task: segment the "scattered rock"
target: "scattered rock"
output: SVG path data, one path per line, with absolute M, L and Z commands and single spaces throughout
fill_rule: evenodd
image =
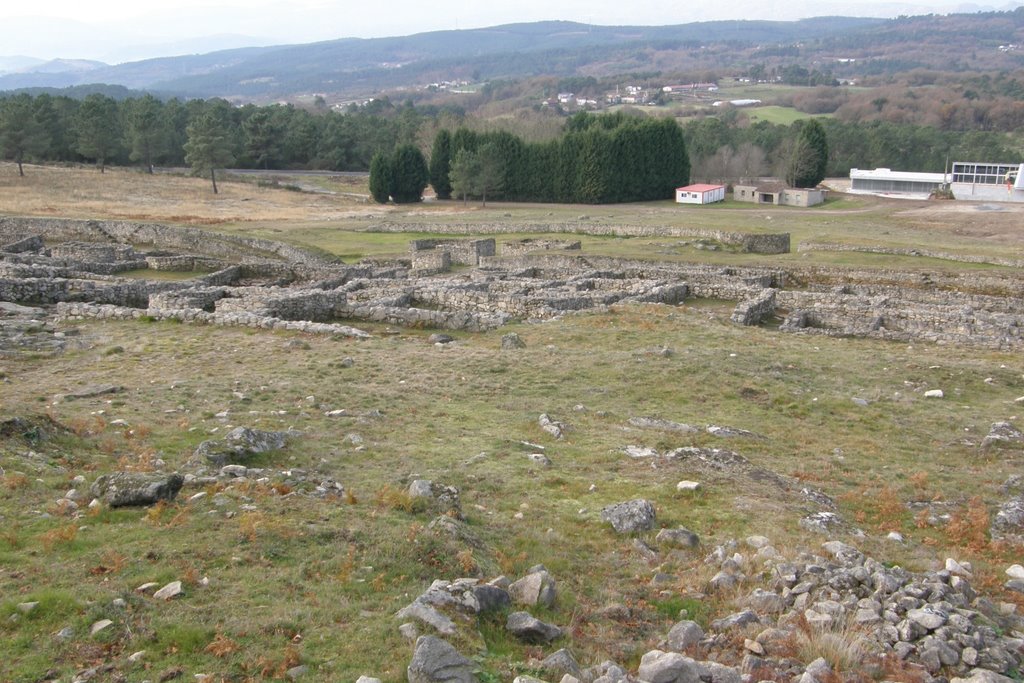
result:
M 90 628 L 90 635 L 94 636 L 112 625 L 113 621 L 106 619 L 102 619 L 92 624 Z
M 1002 503 L 994 516 L 990 526 L 990 531 L 993 537 L 1024 543 L 1024 494 L 1010 499 Z
M 407 683 L 479 683 L 473 672 L 475 667 L 472 661 L 463 656 L 449 643 L 434 636 L 422 636 L 417 639 L 412 659 L 407 668 Z
M 405 619 L 413 618 L 433 628 L 438 632 L 445 635 L 454 635 L 457 630 L 455 623 L 436 608 L 417 599 L 412 603 L 395 614 L 396 618 Z
M 939 389 L 929 390 L 924 392 L 924 398 L 944 398 L 944 394 L 943 390 Z
M 408 494 L 411 498 L 426 500 L 434 511 L 451 516 L 457 519 L 462 519 L 462 514 L 459 490 L 456 487 L 442 484 L 428 480 L 419 479 L 413 481 L 408 488 Z
M 676 484 L 676 490 L 682 492 L 694 492 L 701 490 L 702 486 L 698 481 L 682 480 Z
M 1014 564 L 1007 568 L 1005 572 L 1010 578 L 1015 579 L 1019 579 L 1024 580 L 1024 566 L 1018 564 Z
M 720 438 L 734 438 L 738 437 L 757 438 L 764 438 L 759 435 L 744 429 L 727 426 L 722 426 L 710 424 L 706 426 L 707 433 Z
M 292 667 L 287 670 L 285 674 L 289 680 L 296 680 L 302 677 L 308 673 L 309 667 L 305 665 L 297 665 L 299 666 Z
M 119 472 L 111 474 L 100 475 L 90 488 L 91 495 L 102 500 L 112 507 L 153 505 L 159 501 L 170 501 L 175 498 L 184 481 L 184 477 L 177 473 L 169 474 L 126 472 Z
M 547 607 L 552 607 L 557 597 L 557 589 L 556 582 L 546 569 L 540 567 L 525 576 L 509 585 L 508 590 L 509 595 L 514 603 L 529 606 L 541 605 Z
M 567 429 L 567 425 L 562 422 L 552 420 L 548 414 L 541 414 L 538 419 L 539 426 L 546 432 L 556 439 L 561 439 Z
M 434 344 L 440 344 L 445 345 L 453 342 L 454 338 L 450 335 L 442 333 L 432 333 L 428 338 L 428 342 Z
M 611 505 L 602 508 L 601 519 L 610 523 L 616 532 L 623 534 L 633 533 L 652 529 L 655 522 L 655 509 L 650 501 L 643 499 L 636 499 Z
M 664 652 L 660 650 L 652 650 L 642 656 L 637 676 L 647 683 L 701 683 L 700 672 L 695 661 L 676 652 Z
M 632 426 L 644 429 L 653 429 L 657 430 L 681 433 L 694 433 L 699 432 L 697 428 L 690 425 L 657 418 L 641 417 L 631 417 L 628 422 Z
M 1009 422 L 997 422 L 992 424 L 989 433 L 983 440 L 980 447 L 984 449 L 1015 444 L 1024 444 L 1024 433 Z
M 202 442 L 197 448 L 193 457 L 200 460 L 204 460 L 219 468 L 229 464 L 239 464 L 253 455 L 284 448 L 287 438 L 295 434 L 287 432 L 267 431 L 252 429 L 244 427 L 236 427 L 221 440 L 211 440 Z
M 527 455 L 527 458 L 535 465 L 542 468 L 548 468 L 552 466 L 551 460 L 544 453 L 532 453 Z
M 803 529 L 809 531 L 828 535 L 836 533 L 854 531 L 837 513 L 828 511 L 820 511 L 807 516 L 799 520 L 799 526 Z
M 655 542 L 661 544 L 671 547 L 680 548 L 695 548 L 699 546 L 700 541 L 698 535 L 687 529 L 681 527 L 674 529 L 661 529 L 655 538 Z
M 182 581 L 175 581 L 170 583 L 169 583 L 154 593 L 153 598 L 161 600 L 169 600 L 183 594 Z
M 583 673 L 578 663 L 571 653 L 567 649 L 563 648 L 553 653 L 540 662 L 540 668 L 545 672 L 554 676 L 570 676 L 579 680 L 584 678 Z
M 517 333 L 511 332 L 503 335 L 501 339 L 501 350 L 513 350 L 526 348 L 526 344 Z
M 562 630 L 557 626 L 538 620 L 527 612 L 521 611 L 511 613 L 508 617 L 506 623 L 506 629 L 516 637 L 525 642 L 536 644 L 548 643 L 562 636 Z
M 675 624 L 670 630 L 667 636 L 666 643 L 668 648 L 674 651 L 682 652 L 690 647 L 695 645 L 705 638 L 704 630 L 696 622 L 688 620 L 684 620 Z
M 79 390 L 65 393 L 54 398 L 61 399 L 70 400 L 88 398 L 117 393 L 124 391 L 124 387 L 117 385 L 95 385 Z
M 713 621 L 711 625 L 712 630 L 721 632 L 736 628 L 742 628 L 752 624 L 760 623 L 760 620 L 756 614 L 748 609 L 740 612 L 732 614 L 724 618 Z
M 654 458 L 659 457 L 659 452 L 654 448 L 635 445 L 630 445 L 623 449 L 624 453 L 628 456 L 635 459 Z

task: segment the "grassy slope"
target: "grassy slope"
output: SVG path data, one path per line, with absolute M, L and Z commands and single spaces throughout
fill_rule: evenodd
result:
M 728 597 L 695 602 L 686 596 L 703 588 L 699 552 L 653 567 L 599 521 L 599 509 L 609 503 L 644 495 L 658 505 L 659 526 L 684 525 L 700 534 L 705 545 L 762 532 L 783 548 L 814 547 L 822 540 L 799 532 L 800 499 L 769 484 L 692 467 L 630 460 L 617 450 L 632 443 L 665 449 L 697 444 L 732 448 L 762 467 L 821 488 L 839 501 L 840 514 L 869 533 L 862 547 L 879 558 L 921 570 L 949 556 L 976 561 L 976 585 L 996 591 L 1009 553 L 986 542 L 980 526 L 962 525 L 956 533 L 918 526 L 901 504 L 911 500 L 997 503 L 997 486 L 1021 466 L 1020 451 L 981 455 L 975 446 L 994 420 L 1019 419 L 1024 367 L 1019 355 L 863 340 L 804 337 L 731 325 L 729 304 L 698 302 L 679 307 L 629 307 L 482 334 L 461 334 L 454 347 L 434 347 L 424 331 L 408 330 L 359 342 L 310 337 L 305 348 L 286 345 L 295 335 L 167 324 L 89 322 L 77 325 L 82 347 L 58 357 L 0 359 L 0 417 L 50 415 L 71 430 L 42 440 L 0 439 L 0 641 L 6 642 L 0 680 L 30 681 L 52 668 L 63 674 L 108 661 L 134 677 L 155 679 L 174 668 L 238 679 L 274 677 L 301 661 L 321 680 L 351 680 L 363 673 L 401 681 L 409 652 L 391 616 L 434 580 L 474 573 L 515 575 L 543 562 L 560 582 L 560 602 L 541 617 L 572 629 L 565 644 L 586 664 L 610 658 L 635 666 L 640 654 L 656 644 L 683 605 L 704 620 L 732 609 Z M 288 447 L 254 462 L 275 472 L 296 468 L 341 482 L 353 496 L 319 500 L 258 483 L 210 487 L 205 498 L 147 510 L 103 511 L 73 522 L 54 506 L 79 473 L 87 479 L 120 467 L 148 468 L 156 457 L 179 469 L 198 443 L 235 425 L 302 431 Z M 919 229 L 885 204 L 855 204 L 852 210 L 827 213 L 772 212 L 771 226 L 784 221 L 797 234 L 835 239 L 862 225 L 862 239 L 913 241 Z M 415 476 L 458 485 L 475 544 L 435 536 L 425 528 L 432 515 L 404 508 L 400 490 Z M 409 236 L 344 232 L 367 218 L 320 223 L 302 206 L 306 219 L 274 223 L 272 234 L 344 252 L 394 252 Z M 642 222 L 692 219 L 666 205 L 631 207 L 525 207 L 513 209 L 524 222 L 590 214 L 593 219 Z M 513 642 L 488 621 L 477 639 L 460 645 L 494 675 L 510 679 L 512 665 L 545 651 Z M 678 436 L 630 429 L 627 420 L 642 415 L 698 424 L 727 424 L 755 431 L 766 439 L 722 442 L 704 434 Z M 765 212 L 723 209 L 699 214 L 702 227 L 760 225 Z M 162 604 L 132 591 L 143 582 L 185 581 L 185 597 Z M 588 253 L 641 253 L 661 241 L 587 239 Z M 122 394 L 55 403 L 53 395 L 101 382 L 124 385 Z M 549 471 L 533 467 L 517 440 L 543 444 L 555 465 Z M 564 440 L 555 442 L 536 425 L 542 411 L 573 426 Z M 635 610 L 625 625 L 600 616 L 599 609 L 616 601 Z M 499 337 L 512 329 L 529 345 L 518 352 L 500 352 Z M 325 410 L 382 411 L 380 419 L 327 418 Z M 700 479 L 706 490 L 694 496 L 675 492 L 679 479 Z M 455 215 L 501 219 L 509 206 Z M 91 638 L 87 628 L 102 617 L 115 625 Z M 668 584 L 649 585 L 655 569 L 678 576 Z M 20 602 L 39 601 L 35 612 L 12 619 Z M 974 244 L 965 237 L 939 232 L 941 244 Z M 883 540 L 889 530 L 900 530 L 909 542 L 898 546 Z M 388 220 L 424 221 L 404 210 L 389 212 Z M 766 258 L 714 253 L 713 258 L 771 262 Z M 929 388 L 943 388 L 947 399 L 924 400 Z M 133 668 L 124 658 L 139 649 L 147 653 Z M 68 625 L 76 634 L 66 642 L 52 635 Z M 366 450 L 357 449 L 349 435 L 361 436 Z

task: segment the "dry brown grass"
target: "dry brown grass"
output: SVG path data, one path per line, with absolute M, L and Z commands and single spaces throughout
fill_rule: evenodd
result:
M 78 533 L 78 527 L 73 521 L 69 523 L 59 526 L 42 534 L 39 539 L 44 549 L 48 552 L 54 549 L 56 546 L 70 543 L 74 541 Z
M 0 214 L 155 221 L 199 225 L 248 222 L 257 220 L 276 221 L 316 221 L 330 219 L 365 205 L 350 197 L 290 191 L 282 188 L 262 187 L 253 182 L 218 181 L 219 194 L 213 195 L 209 179 L 162 174 L 149 175 L 136 169 L 110 168 L 102 174 L 91 168 L 77 168 L 26 165 L 25 177 L 19 177 L 15 164 L 1 163 L 0 168 Z

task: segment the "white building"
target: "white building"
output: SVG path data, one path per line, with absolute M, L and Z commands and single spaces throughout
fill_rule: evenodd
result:
M 1024 164 L 981 163 L 971 162 L 955 162 L 952 169 L 951 188 L 955 199 L 962 200 L 1024 202 Z
M 725 197 L 725 186 L 721 185 L 701 184 L 693 184 L 676 189 L 676 202 L 687 204 L 706 204 L 723 201 Z
M 893 171 L 887 168 L 879 168 L 872 170 L 864 170 L 853 168 L 850 172 L 851 187 L 850 192 L 854 194 L 864 194 L 913 199 L 927 199 L 937 189 L 948 182 L 949 177 L 942 173 L 934 173 Z

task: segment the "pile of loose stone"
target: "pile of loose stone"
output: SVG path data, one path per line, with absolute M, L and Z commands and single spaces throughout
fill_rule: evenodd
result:
M 566 648 L 555 649 L 564 629 L 532 617 L 529 609 L 557 605 L 557 583 L 543 566 L 535 566 L 514 583 L 504 576 L 487 582 L 472 578 L 436 582 L 395 616 L 404 622 L 399 629 L 414 645 L 407 680 L 417 683 L 476 682 L 476 665 L 446 640 L 461 628 L 475 628 L 475 618 L 492 612 L 507 613 L 506 628 L 516 638 L 553 649 L 547 657 L 524 664 L 544 673 L 544 679 L 520 676 L 520 683 L 543 680 L 565 683 L 740 683 L 787 680 L 803 683 L 880 679 L 900 674 L 901 680 L 944 681 L 961 677 L 984 683 L 1009 682 L 1024 660 L 1024 620 L 1011 605 L 994 603 L 972 589 L 970 566 L 948 559 L 944 570 L 918 573 L 882 564 L 841 541 L 825 542 L 823 555 L 804 553 L 789 559 L 773 547 L 767 538 L 757 536 L 716 547 L 704 562 L 717 572 L 704 591 L 734 594 L 740 610 L 712 622 L 707 630 L 693 620 L 683 619 L 669 629 L 659 647 L 644 654 L 636 672 L 610 661 L 585 666 Z M 847 670 L 836 670 L 822 657 L 809 662 L 795 658 L 802 643 L 838 638 L 848 654 Z M 1024 573 L 1018 564 L 1010 573 Z M 432 633 L 420 635 L 423 626 Z

